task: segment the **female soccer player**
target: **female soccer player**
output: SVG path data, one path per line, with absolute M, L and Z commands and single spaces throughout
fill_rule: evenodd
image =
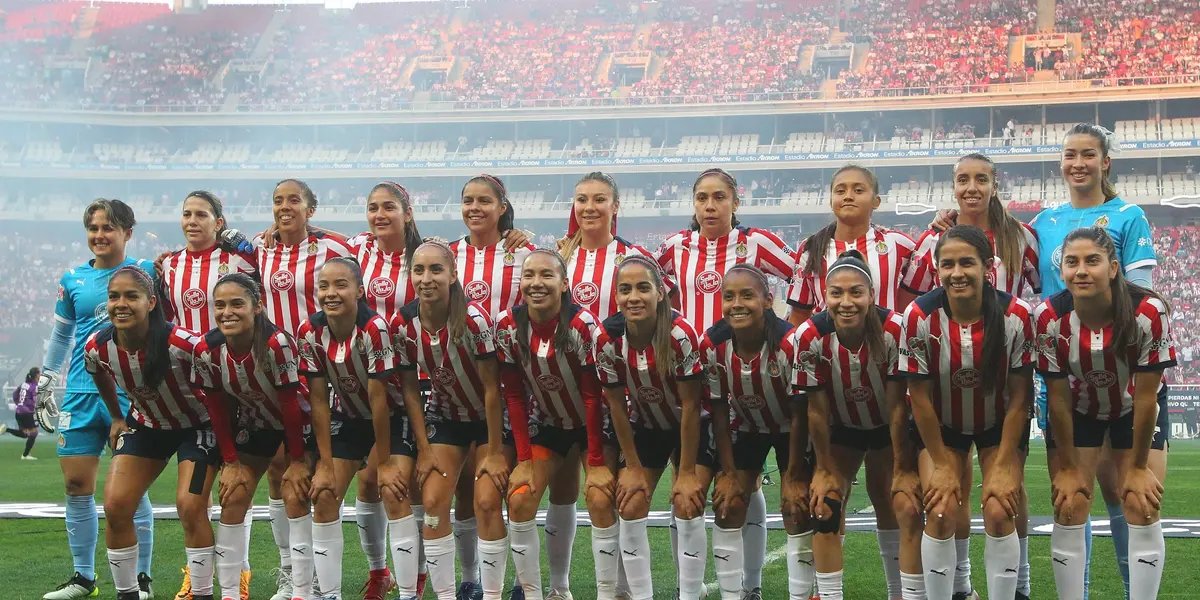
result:
M 431 585 L 440 600 L 469 599 L 476 586 L 466 579 L 455 594 L 456 541 L 451 536 L 450 507 L 462 470 L 472 462 L 480 466 L 472 476 L 480 540 L 478 546 L 483 554 L 482 593 L 485 600 L 499 600 L 503 587 L 508 547 L 502 507 L 510 467 L 503 448 L 503 407 L 500 396 L 499 373 L 491 320 L 481 306 L 468 302 L 457 276 L 454 254 L 442 243 L 428 242 L 419 246 L 413 254 L 410 279 L 417 290 L 418 299 L 403 306 L 390 322 L 399 366 L 403 373 L 402 389 L 407 403 L 421 403 L 417 369 L 432 375 L 432 394 L 425 407 L 427 428 L 413 430 L 418 447 L 417 477 L 426 509 L 424 540 Z
M 51 396 L 68 350 L 72 348 L 65 395 L 60 406 L 58 454 L 66 491 L 66 528 L 75 574 L 55 590 L 44 595 L 44 600 L 76 600 L 97 594 L 94 559 L 98 532 L 98 521 L 94 495 L 100 455 L 109 436 L 111 420 L 92 378 L 85 369 L 84 351 L 88 337 L 108 324 L 107 295 L 109 279 L 118 269 L 132 265 L 152 270 L 150 261 L 129 259 L 124 251 L 136 223 L 133 209 L 119 200 L 100 199 L 88 205 L 83 216 L 89 250 L 94 254 L 93 259 L 64 273 L 60 280 L 59 295 L 55 310 L 55 322 L 38 382 L 39 401 Z M 150 571 L 153 543 L 153 515 L 149 497 L 142 497 L 134 515 L 139 550 L 136 579 L 145 599 L 152 594 Z M 123 415 L 129 401 L 121 391 L 117 395 Z
M 850 482 L 866 459 L 867 492 L 874 507 L 878 538 L 890 599 L 901 599 L 901 571 L 899 567 L 899 524 L 892 509 L 893 475 L 898 470 L 910 494 L 916 489 L 916 453 L 908 442 L 909 417 L 905 397 L 906 387 L 895 371 L 902 329 L 901 315 L 875 305 L 876 290 L 867 264 L 858 250 L 848 250 L 827 268 L 824 285 L 826 309 L 807 320 L 794 332 L 795 385 L 807 392 L 809 427 L 816 462 L 811 495 L 811 513 L 818 516 L 819 530 L 813 541 L 818 590 L 823 600 L 841 600 L 843 572 L 840 508 L 848 501 Z M 919 558 L 919 529 L 914 528 L 911 554 Z M 910 568 L 911 577 L 920 580 L 920 570 Z M 826 509 L 826 497 L 831 498 L 832 506 Z
M 298 335 L 301 345 L 301 372 L 308 377 L 313 430 L 320 458 L 310 485 L 315 508 L 312 529 L 314 563 L 323 596 L 341 598 L 343 540 L 340 513 L 342 500 L 355 473 L 369 464 L 378 471 L 378 482 L 387 515 L 400 598 L 415 598 L 417 582 L 418 529 L 407 496 L 417 450 L 409 427 L 425 428 L 421 406 L 406 404 L 407 416 L 400 411 L 404 402 L 398 386 L 388 384 L 394 368 L 394 348 L 386 321 L 365 304 L 361 270 L 354 259 L 341 257 L 329 260 L 318 273 L 317 290 L 322 309 L 302 324 Z M 338 405 L 331 413 L 328 385 L 337 393 Z M 295 579 L 297 589 L 308 582 Z
M 13 390 L 13 403 L 15 407 L 15 416 L 18 425 L 16 429 L 9 428 L 6 424 L 0 424 L 0 435 L 6 433 L 27 440 L 20 460 L 38 460 L 30 454 L 38 435 L 38 426 L 34 415 L 37 393 L 37 382 L 40 372 L 39 367 L 34 367 L 26 374 L 24 383 Z
M 109 437 L 113 453 L 104 496 L 105 503 L 107 555 L 118 600 L 137 600 L 140 596 L 137 568 L 139 547 L 133 512 L 136 505 L 174 456 L 178 464 L 176 505 L 183 530 L 194 600 L 213 600 L 213 531 L 208 519 L 208 498 L 220 459 L 203 394 L 192 390 L 192 358 L 197 335 L 165 320 L 150 273 L 137 266 L 126 266 L 117 270 L 108 281 L 107 310 L 112 323 L 89 336 L 85 349 L 85 364 L 112 418 Z M 117 394 L 118 386 L 132 398 L 127 415 Z
M 534 248 L 514 226 L 515 209 L 508 199 L 506 189 L 499 179 L 490 175 L 483 174 L 469 179 L 461 191 L 463 221 L 468 230 L 468 235 L 450 244 L 450 248 L 456 255 L 458 273 L 469 301 L 479 303 L 493 318 L 520 303 L 520 271 L 525 259 Z
M 1069 233 L 1063 245 L 1061 267 L 1067 288 L 1041 304 L 1037 310 L 1038 368 L 1047 381 L 1059 466 L 1052 481 L 1056 520 L 1051 542 L 1055 579 L 1059 599 L 1083 598 L 1087 535 L 1082 523 L 1089 518 L 1096 469 L 1106 437 L 1110 440 L 1112 457 L 1118 466 L 1119 492 L 1129 530 L 1128 549 L 1134 560 L 1129 567 L 1130 598 L 1157 598 L 1166 552 L 1159 516 L 1166 472 L 1149 461 L 1161 398 L 1167 392 L 1162 383 L 1164 371 L 1177 363 L 1171 337 L 1169 304 L 1161 295 L 1126 280 L 1114 241 L 1104 228 L 1092 226 Z
M 225 463 L 222 467 L 219 488 L 221 519 L 216 536 L 217 571 L 223 600 L 233 600 L 239 597 L 233 590 L 244 589 L 247 577 L 243 568 L 248 550 L 245 529 L 255 490 L 281 445 L 285 441 L 291 461 L 300 462 L 307 468 L 303 432 L 309 425 L 300 403 L 301 388 L 298 371 L 297 347 L 291 337 L 266 319 L 262 303 L 262 289 L 257 280 L 245 273 L 231 273 L 219 279 L 213 289 L 213 316 L 218 325 L 202 337 L 194 349 L 194 374 L 196 384 L 204 390 L 209 401 L 211 421 Z M 309 524 L 308 498 L 295 498 L 287 498 L 289 520 L 302 519 Z M 296 536 L 292 541 L 293 546 L 303 548 L 312 544 Z M 238 427 L 231 426 L 230 414 L 237 414 Z M 295 560 L 311 560 L 311 554 L 301 553 Z
M 712 497 L 716 521 L 712 541 L 714 561 L 722 600 L 743 600 L 745 585 L 741 571 L 743 543 L 742 528 L 746 521 L 747 503 L 770 451 L 774 449 L 783 476 L 783 517 L 787 534 L 788 589 L 791 600 L 807 598 L 813 583 L 813 555 L 807 496 L 811 473 L 806 454 L 808 439 L 807 413 L 803 398 L 793 392 L 793 326 L 776 316 L 771 307 L 774 299 L 763 270 L 748 264 L 736 264 L 727 271 L 721 288 L 723 319 L 709 329 L 701 343 L 710 372 L 709 401 L 712 411 L 712 432 L 720 467 Z
M 673 303 L 700 334 L 706 331 L 722 316 L 722 300 L 720 292 L 724 275 L 735 264 L 752 264 L 768 274 L 787 281 L 792 280 L 796 268 L 795 253 L 783 240 L 770 231 L 741 226 L 735 214 L 740 204 L 737 181 L 722 169 L 709 169 L 700 174 L 693 186 L 694 215 L 689 229 L 668 237 L 655 255 L 668 279 L 678 284 L 678 293 Z M 748 600 L 758 600 L 762 569 L 766 555 L 766 503 L 760 487 L 752 494 L 747 515 L 748 526 L 743 531 L 745 561 L 743 579 Z
M 556 490 L 557 473 L 562 469 L 579 469 L 568 457 L 586 445 L 588 474 L 586 500 L 593 524 L 592 544 L 596 567 L 597 599 L 613 600 L 617 578 L 618 542 L 613 492 L 616 452 L 605 453 L 602 447 L 603 414 L 593 352 L 596 323 L 592 314 L 570 302 L 566 267 L 559 255 L 549 249 L 532 250 L 521 268 L 521 293 L 525 302 L 498 316 L 496 334 L 503 388 L 519 462 L 511 475 L 508 495 L 511 546 L 518 579 L 528 600 L 541 600 L 540 547 L 534 518 L 548 481 L 553 498 L 578 494 L 578 488 Z M 556 588 L 553 581 L 548 599 L 571 599 L 570 591 Z M 532 408 L 526 408 L 527 394 L 532 394 Z
M 611 419 L 624 459 L 618 474 L 616 499 L 621 519 L 620 546 L 633 600 L 653 599 L 649 543 L 646 525 L 650 501 L 671 456 L 679 455 L 678 477 L 672 489 L 683 555 L 678 558 L 681 568 L 687 567 L 687 576 L 679 575 L 680 597 L 698 598 L 704 572 L 707 541 L 702 517 L 714 463 L 707 441 L 708 414 L 701 407 L 703 368 L 699 350 L 699 338 L 689 322 L 670 308 L 667 288 L 657 262 L 640 255 L 630 255 L 617 266 L 613 279 L 617 305 L 621 312 L 605 320 L 596 342 L 597 370 L 611 415 L 630 415 L 628 419 Z
M 908 377 L 914 421 L 925 447 L 921 455 L 921 479 L 927 521 L 921 555 L 928 598 L 939 600 L 952 598 L 953 574 L 957 558 L 953 541 L 958 513 L 956 503 L 968 501 L 969 490 L 962 490 L 959 474 L 971 443 L 978 447 L 984 480 L 983 509 L 987 539 L 985 560 L 989 597 L 1008 598 L 1016 595 L 1020 551 L 1015 526 L 1023 476 L 1019 455 L 1027 422 L 1032 339 L 1029 307 L 1022 301 L 995 289 L 985 278 L 994 257 L 987 235 L 976 227 L 959 225 L 944 233 L 934 251 L 941 287 L 919 298 L 905 310 L 899 371 Z

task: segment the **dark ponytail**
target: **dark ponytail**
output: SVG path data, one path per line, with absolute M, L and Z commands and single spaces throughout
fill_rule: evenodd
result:
M 780 348 L 783 340 L 784 333 L 791 328 L 786 322 L 777 315 L 773 307 L 769 305 L 764 308 L 764 327 L 765 347 L 772 350 Z M 728 276 L 742 271 L 753 275 L 756 286 L 764 298 L 771 296 L 770 287 L 765 273 L 759 268 L 748 263 L 740 263 L 728 268 L 724 281 L 728 281 Z M 736 330 L 733 334 L 736 344 Z
M 693 195 L 695 195 L 696 189 L 701 181 L 708 177 L 714 176 L 719 178 L 729 187 L 732 196 L 734 200 L 740 200 L 738 193 L 738 185 L 736 179 L 730 174 L 724 170 L 719 168 L 710 168 L 699 175 L 693 185 Z M 692 231 L 699 231 L 700 224 L 694 213 L 689 226 Z M 738 227 L 740 223 L 735 213 L 731 217 L 731 227 L 734 228 Z
M 445 243 L 431 239 L 420 244 L 410 257 L 408 265 L 410 269 L 417 250 L 427 246 L 437 248 L 444 254 L 445 264 L 454 275 L 454 279 L 449 286 L 448 309 L 446 324 L 451 344 L 463 346 L 472 354 L 474 346 L 468 342 L 466 335 L 467 308 L 468 302 L 462 286 L 457 276 L 455 255 Z
M 867 347 L 869 356 L 877 363 L 887 362 L 888 358 L 887 348 L 884 341 L 883 326 L 878 308 L 873 299 L 870 309 L 865 316 L 863 338 L 864 343 Z M 837 261 L 830 265 L 826 275 L 826 281 L 839 268 L 853 269 L 859 272 L 867 282 L 871 299 L 875 298 L 875 285 L 869 268 L 862 253 L 857 250 L 851 249 L 840 254 Z M 834 318 L 835 330 L 838 321 Z
M 156 298 L 155 306 L 147 316 L 148 328 L 145 353 L 145 365 L 142 372 L 144 385 L 149 388 L 155 388 L 163 382 L 170 369 L 169 339 L 174 325 L 164 317 L 162 298 L 157 297 L 154 284 L 149 274 L 137 266 L 122 267 L 110 277 L 109 288 L 117 277 L 128 276 L 147 296 Z M 114 337 L 121 346 L 120 330 L 114 330 Z
M 995 258 L 990 240 L 982 230 L 974 226 L 956 225 L 947 230 L 940 238 L 935 248 L 935 257 L 940 257 L 940 253 L 947 240 L 957 239 L 970 245 L 976 250 L 983 268 L 982 287 L 982 305 L 981 314 L 984 332 L 981 367 L 988 364 L 989 368 L 980 368 L 983 389 L 1000 389 L 1005 383 L 1007 369 L 998 367 L 1009 363 L 1006 351 L 1006 329 L 1005 318 L 1008 307 L 999 291 L 987 279 L 988 263 Z
M 569 338 L 570 324 L 578 308 L 573 304 L 570 290 L 566 289 L 561 295 L 559 313 L 559 322 L 555 332 L 553 343 L 556 348 L 565 349 L 569 347 Z M 530 326 L 530 320 L 527 303 L 522 303 L 513 309 L 513 317 L 517 327 L 517 341 L 526 360 L 531 360 L 532 356 L 531 349 L 528 342 Z M 526 263 L 533 255 L 543 254 L 554 257 L 564 282 L 568 280 L 568 273 L 566 265 L 561 256 L 555 251 L 545 248 L 535 248 L 525 259 Z M 589 341 L 583 340 L 584 344 Z
M 802 271 L 810 273 L 817 278 L 824 279 L 826 275 L 821 269 L 827 250 L 835 235 L 837 226 L 836 219 L 810 236 L 801 243 L 801 250 L 802 254 L 807 249 L 808 255 Z M 872 189 L 874 196 L 879 197 L 879 184 L 876 175 L 868 168 L 855 164 L 846 164 L 834 172 L 831 179 L 830 189 L 832 193 L 834 182 L 841 173 L 848 171 L 857 171 L 864 175 Z
M 274 328 L 266 316 L 265 311 L 260 311 L 255 315 L 251 348 L 255 364 L 265 372 L 270 372 L 271 367 L 274 363 L 268 351 L 267 341 L 273 332 Z M 213 289 L 214 297 L 217 289 L 224 285 L 237 285 L 243 288 L 246 296 L 250 299 L 252 307 L 257 311 L 263 303 L 263 291 L 258 281 L 246 274 L 238 272 L 225 275 L 219 279 Z

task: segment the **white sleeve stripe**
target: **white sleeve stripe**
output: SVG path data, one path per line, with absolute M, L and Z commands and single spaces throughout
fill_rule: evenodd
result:
M 67 319 L 55 313 L 54 317 L 56 321 L 65 325 L 75 325 L 76 321 L 71 319 Z
M 1140 268 L 1147 267 L 1153 267 L 1157 266 L 1157 262 L 1156 258 L 1147 258 L 1149 259 L 1140 260 L 1125 266 L 1125 272 L 1128 273 Z

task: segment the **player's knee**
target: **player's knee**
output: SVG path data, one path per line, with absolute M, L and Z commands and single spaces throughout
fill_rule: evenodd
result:
M 916 504 L 913 500 L 911 496 L 906 493 L 898 493 L 892 495 L 890 504 L 897 520 L 901 526 L 909 527 L 913 526 L 920 527 L 924 517 L 924 513 L 923 508 Z
M 331 522 L 337 519 L 340 512 L 343 497 L 330 492 L 324 492 L 317 495 L 313 505 L 314 520 L 317 522 Z
M 633 520 L 645 518 L 648 514 L 649 510 L 649 501 L 642 493 L 634 494 L 633 498 L 629 499 L 619 511 L 620 517 L 626 520 Z
M 509 496 L 508 500 L 510 520 L 521 522 L 530 520 L 535 517 L 540 498 L 536 497 L 528 488 L 516 491 Z
M 1014 520 L 1007 512 L 999 500 L 991 496 L 983 505 L 983 515 L 986 528 L 990 530 L 996 530 L 1002 528 L 1007 524 L 1011 524 Z
M 189 492 L 185 492 L 177 495 L 176 501 L 177 511 L 181 522 L 186 528 L 188 523 L 207 522 L 209 517 L 207 495 L 193 494 Z
M 588 509 L 592 511 L 605 512 L 611 512 L 614 508 L 614 499 L 608 492 L 595 487 L 591 487 L 587 489 L 585 499 Z
M 690 520 L 703 515 L 704 509 L 702 505 L 698 511 L 693 504 L 685 499 L 681 496 L 676 496 L 673 503 L 673 511 L 677 520 L 680 519 Z
M 500 514 L 503 507 L 502 495 L 489 478 L 485 477 L 480 479 L 476 486 L 474 493 L 474 510 L 477 517 L 482 520 L 491 518 Z

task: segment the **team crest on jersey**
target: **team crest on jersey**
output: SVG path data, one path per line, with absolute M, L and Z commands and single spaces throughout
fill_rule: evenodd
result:
M 619 265 L 625 260 L 626 256 L 626 255 L 622 253 L 618 253 L 614 258 L 614 263 L 615 265 Z
M 638 397 L 648 404 L 657 404 L 663 402 L 664 398 L 664 394 L 659 389 L 649 386 L 646 386 L 638 388 L 637 393 Z
M 204 290 L 197 288 L 192 288 L 184 291 L 182 298 L 184 306 L 191 310 L 197 310 L 203 307 L 207 301 L 207 295 Z
M 356 338 L 354 343 L 354 347 L 356 351 L 362 353 L 366 351 L 366 346 L 365 339 L 361 336 Z
M 1110 222 L 1110 218 L 1106 215 L 1102 215 L 1098 217 L 1094 223 L 1094 226 L 1099 227 L 1107 227 Z
M 253 405 L 260 405 L 264 404 L 268 397 L 263 393 L 256 390 L 246 390 L 239 395 L 247 402 Z
M 490 295 L 490 287 L 487 282 L 480 280 L 469 282 L 465 289 L 466 295 L 473 301 L 479 302 L 487 299 Z
M 218 268 L 218 276 L 224 276 L 228 274 L 230 269 L 227 263 L 221 263 Z
M 722 275 L 716 271 L 712 270 L 707 270 L 696 276 L 695 283 L 697 289 L 704 294 L 710 294 L 715 293 L 720 290 L 722 283 Z
M 65 291 L 64 287 L 61 285 L 59 286 L 58 287 L 58 294 L 57 296 L 58 300 L 63 300 L 65 297 Z
M 309 254 L 313 254 L 317 252 L 318 248 L 318 243 L 314 241 L 309 244 L 308 248 L 308 252 Z
M 564 386 L 564 383 L 562 379 L 554 375 L 546 374 L 538 377 L 537 381 L 540 387 L 544 390 L 551 393 L 556 393 L 562 390 Z
M 582 281 L 574 287 L 572 294 L 577 304 L 585 306 L 590 305 L 598 299 L 599 295 L 599 289 L 594 282 L 588 281 Z
M 735 255 L 739 258 L 746 258 L 748 255 L 748 249 L 747 245 L 743 242 L 739 242 L 735 248 Z
M 742 395 L 738 400 L 739 402 L 744 408 L 752 410 L 758 410 L 764 408 L 766 405 L 766 401 L 762 396 L 755 394 Z
M 61 449 L 66 447 L 66 442 L 65 435 L 61 433 L 60 433 L 58 437 L 58 445 Z
M 889 253 L 889 247 L 884 240 L 878 240 L 875 245 L 875 249 L 878 254 L 885 255 Z
M 360 389 L 359 381 L 357 377 L 347 376 L 338 378 L 338 388 L 348 393 L 357 393 Z
M 97 321 L 104 322 L 108 321 L 109 317 L 107 309 L 107 303 L 101 303 L 95 307 L 94 312 L 94 317 Z
M 769 376 L 773 378 L 779 377 L 782 371 L 780 366 L 778 362 L 774 361 L 769 361 L 767 364 L 766 370 Z
M 289 290 L 294 286 L 294 277 L 291 271 L 284 271 L 278 271 L 271 276 L 271 284 L 274 289 L 281 292 Z
M 965 368 L 957 371 L 952 377 L 952 383 L 959 388 L 968 389 L 975 388 L 979 386 L 981 382 L 981 374 L 978 370 L 971 368 Z
M 241 444 L 243 445 L 249 442 L 250 438 L 250 431 L 247 429 L 239 429 L 235 441 L 237 444 Z
M 872 388 L 867 386 L 858 386 L 847 391 L 846 396 L 851 402 L 867 402 L 874 399 L 874 392 Z
M 434 372 L 433 377 L 439 384 L 445 387 L 449 387 L 453 385 L 457 378 L 453 370 L 443 367 L 438 367 Z
M 372 296 L 378 298 L 385 298 L 390 297 L 394 294 L 396 285 L 390 278 L 381 276 L 372 279 L 369 285 L 369 290 Z
M 1093 370 L 1085 374 L 1085 378 L 1090 385 L 1099 389 L 1111 387 L 1117 383 L 1117 376 L 1109 371 L 1103 370 Z
M 426 435 L 427 439 L 431 439 L 435 437 L 436 433 L 436 426 L 432 423 L 426 423 Z
M 503 257 L 503 263 L 507 266 L 515 266 L 515 257 L 514 253 L 510 251 L 506 251 Z

